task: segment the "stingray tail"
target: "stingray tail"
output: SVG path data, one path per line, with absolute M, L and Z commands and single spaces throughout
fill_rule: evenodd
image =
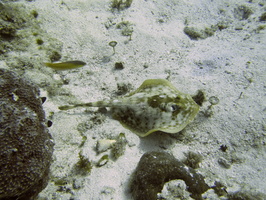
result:
M 78 107 L 109 107 L 110 105 L 110 103 L 108 102 L 102 101 L 99 101 L 95 102 L 84 103 L 69 105 L 59 106 L 58 108 L 61 110 L 67 110 L 72 109 Z
M 59 106 L 58 108 L 61 110 L 67 110 L 72 109 L 78 107 L 92 107 L 92 103 L 85 103 L 83 104 L 79 104 L 69 105 Z

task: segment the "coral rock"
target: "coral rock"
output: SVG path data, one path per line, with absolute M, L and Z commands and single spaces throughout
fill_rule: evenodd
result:
M 144 154 L 141 158 L 134 174 L 130 185 L 130 189 L 135 200 L 157 200 L 157 193 L 160 193 L 163 188 L 164 184 L 170 180 L 181 179 L 185 182 L 187 186 L 187 190 L 191 193 L 191 197 L 198 200 L 203 198 L 200 196 L 209 189 L 209 186 L 205 183 L 204 178 L 201 174 L 199 174 L 193 169 L 187 166 L 178 160 L 172 155 L 168 153 L 164 152 L 149 152 Z
M 39 98 L 39 90 L 29 82 L 20 78 L 14 73 L 4 69 L 0 69 L 0 154 L 0 199 L 32 199 L 37 196 L 40 191 L 47 185 L 49 170 L 52 158 L 53 146 L 54 144 L 46 126 L 45 115 L 42 106 L 41 98 Z

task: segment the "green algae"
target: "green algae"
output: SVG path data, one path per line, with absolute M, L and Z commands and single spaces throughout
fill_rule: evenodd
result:
M 121 10 L 123 10 L 130 7 L 133 1 L 134 0 L 112 0 L 111 7 L 112 9 L 116 9 L 120 11 Z
M 84 156 L 80 151 L 79 153 L 79 160 L 74 166 L 73 170 L 74 174 L 79 175 L 86 176 L 86 175 L 90 174 L 92 168 L 92 164 L 89 159 Z

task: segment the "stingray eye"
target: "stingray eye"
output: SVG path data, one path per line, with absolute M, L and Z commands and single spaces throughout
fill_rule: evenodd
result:
M 180 106 L 179 106 L 176 104 L 172 104 L 171 107 L 171 111 L 174 112 L 180 110 Z
M 170 103 L 166 104 L 164 103 L 160 105 L 160 107 L 163 111 L 170 112 L 179 112 L 181 108 L 181 107 L 176 104 Z

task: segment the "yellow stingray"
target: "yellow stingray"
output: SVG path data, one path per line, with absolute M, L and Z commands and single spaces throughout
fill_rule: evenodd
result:
M 142 85 L 135 91 L 124 97 L 114 100 L 93 102 L 71 105 L 62 106 L 58 109 L 66 110 L 78 107 L 110 107 L 113 118 L 117 120 L 126 128 L 140 136 L 143 137 L 157 131 L 162 131 L 168 133 L 176 133 L 184 129 L 186 125 L 194 119 L 199 110 L 199 106 L 195 102 L 190 95 L 178 91 L 169 81 L 162 79 L 148 79 L 142 83 Z

